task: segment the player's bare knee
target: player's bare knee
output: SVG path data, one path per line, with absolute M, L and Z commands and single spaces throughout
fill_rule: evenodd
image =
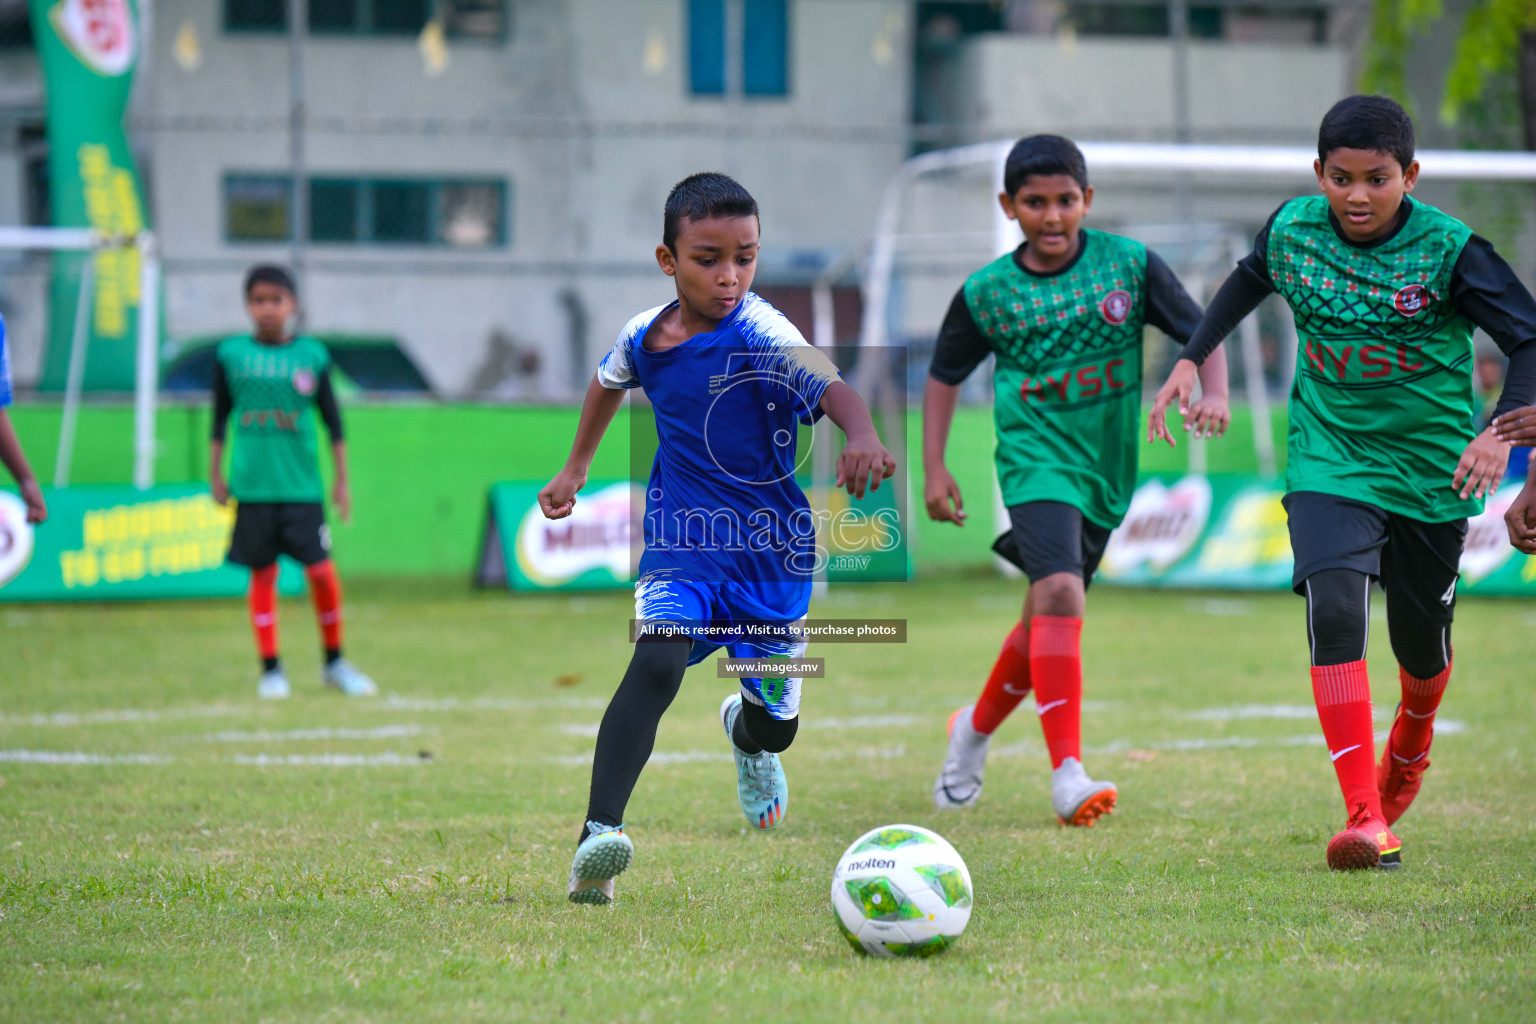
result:
M 1037 616 L 1082 617 L 1085 599 L 1083 580 L 1079 574 L 1067 572 L 1046 575 L 1030 585 L 1031 612 Z

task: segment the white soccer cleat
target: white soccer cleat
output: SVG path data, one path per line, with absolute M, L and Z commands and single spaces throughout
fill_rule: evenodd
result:
M 258 681 L 258 698 L 266 700 L 276 700 L 289 698 L 291 690 L 289 681 L 283 669 L 279 667 L 263 672 Z
M 974 805 L 980 796 L 987 753 L 991 737 L 975 731 L 972 722 L 974 706 L 966 706 L 953 713 L 949 722 L 949 741 L 945 762 L 934 784 L 933 798 L 938 809 L 958 809 Z
M 344 657 L 337 660 L 326 665 L 323 671 L 322 680 L 326 686 L 340 691 L 350 697 L 369 697 L 376 696 L 378 691 L 375 683 Z
M 1061 825 L 1092 827 L 1099 818 L 1112 812 L 1117 802 L 1117 787 L 1111 782 L 1094 780 L 1089 777 L 1078 759 L 1068 756 L 1052 774 L 1052 802 Z

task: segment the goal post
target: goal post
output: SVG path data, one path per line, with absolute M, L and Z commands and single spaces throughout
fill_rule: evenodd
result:
M 893 291 L 901 257 L 951 257 L 962 251 L 993 258 L 1017 247 L 1019 228 L 1008 220 L 993 197 L 1002 190 L 1003 167 L 1014 140 L 999 140 L 921 154 L 905 161 L 893 174 L 883 190 L 860 273 L 863 307 L 859 346 L 873 349 L 907 340 L 892 334 Z M 1175 193 L 1194 184 L 1233 183 L 1304 187 L 1315 184 L 1315 151 L 1305 147 L 1088 142 L 1079 144 L 1094 179 L 1135 180 Z M 1421 182 L 1536 183 L 1536 152 L 1426 150 L 1418 152 Z M 1265 471 L 1274 471 L 1274 456 L 1268 393 L 1263 382 L 1258 325 L 1248 322 L 1237 334 L 1234 354 L 1239 357 L 1254 423 L 1256 458 Z M 1185 243 L 1202 243 L 1209 269 L 1222 271 L 1221 275 L 1202 274 L 1212 289 L 1246 249 L 1247 238 L 1231 230 L 1212 234 L 1209 224 L 1178 223 L 1162 226 L 1164 235 L 1183 234 Z M 965 202 L 990 211 L 987 224 L 975 219 L 958 231 L 943 215 L 924 218 L 913 202 L 920 188 L 940 180 L 960 180 Z M 814 286 L 823 295 L 859 261 L 850 256 L 831 264 Z M 831 345 L 834 335 L 830 317 L 817 317 L 817 345 Z M 1286 379 L 1294 370 L 1294 350 L 1280 355 Z M 1294 345 L 1294 325 L 1285 321 L 1282 331 Z
M 72 330 L 70 356 L 54 481 L 54 487 L 68 487 L 76 424 L 83 395 L 84 370 L 88 358 L 89 320 L 93 306 L 96 254 L 111 249 L 136 249 L 139 256 L 139 301 L 135 350 L 133 484 L 137 489 L 148 490 L 154 485 L 155 421 L 158 393 L 160 314 L 160 261 L 154 233 L 146 231 L 132 236 L 115 236 L 88 229 L 9 226 L 0 226 L 0 251 L 80 252 L 90 257 L 82 262 L 81 281 Z

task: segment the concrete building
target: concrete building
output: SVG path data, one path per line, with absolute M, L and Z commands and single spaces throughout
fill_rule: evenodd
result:
M 799 310 L 817 271 L 868 237 L 883 184 L 902 160 L 921 148 L 1045 130 L 1092 138 L 1307 143 L 1326 105 L 1350 89 L 1364 20 L 1360 0 L 1193 8 L 1187 125 L 1175 116 L 1173 47 L 1162 5 L 878 0 L 313 0 L 305 48 L 305 180 L 311 211 L 302 267 L 310 330 L 397 339 L 440 393 L 555 399 L 576 395 L 621 325 L 635 312 L 670 297 L 654 261 L 665 191 L 688 172 L 716 168 L 734 174 L 760 199 L 765 247 L 758 284 Z M 199 338 L 242 328 L 239 279 L 251 262 L 291 258 L 290 99 L 286 0 L 140 0 L 149 15 L 146 53 L 129 122 L 166 259 L 165 324 L 173 339 Z M 0 0 L 0 222 L 25 223 L 41 216 L 43 134 L 38 63 L 25 44 L 2 46 L 26 4 Z M 42 263 L 9 257 L 0 302 L 12 329 L 18 384 L 35 381 L 43 336 Z M 1106 205 L 1109 223 L 1166 222 L 1177 214 L 1167 183 L 1151 183 Z M 1269 210 L 1240 189 L 1200 214 L 1261 221 Z

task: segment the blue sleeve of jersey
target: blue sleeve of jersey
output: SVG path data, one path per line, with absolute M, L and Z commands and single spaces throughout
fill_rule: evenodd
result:
M 743 312 L 750 314 L 743 324 L 742 333 L 757 369 L 770 373 L 779 378 L 795 400 L 797 415 L 801 423 L 812 424 L 821 417 L 820 401 L 827 387 L 841 378 L 838 370 L 827 354 L 807 343 L 798 330 L 778 310 L 757 299 L 751 308 Z
M 0 409 L 13 403 L 13 392 L 8 353 L 8 343 L 3 318 L 0 318 Z

